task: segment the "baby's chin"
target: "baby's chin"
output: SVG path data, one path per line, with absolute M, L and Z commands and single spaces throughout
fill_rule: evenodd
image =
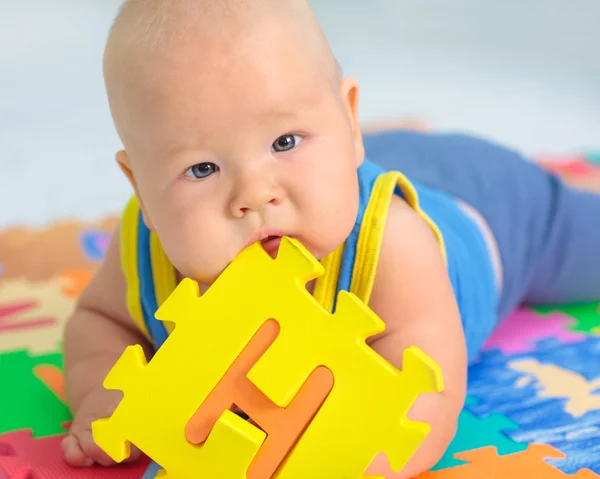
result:
M 181 282 L 184 278 L 193 280 L 199 285 L 201 293 L 204 293 L 218 278 L 226 268 L 228 266 L 224 266 L 220 272 L 216 273 L 209 274 L 205 272 L 201 273 L 196 272 L 185 269 L 187 268 L 176 269 L 176 279 L 177 283 Z

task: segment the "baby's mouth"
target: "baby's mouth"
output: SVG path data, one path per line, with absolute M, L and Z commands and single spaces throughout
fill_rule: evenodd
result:
M 262 239 L 261 242 L 263 244 L 270 241 L 274 239 L 281 238 L 280 236 L 276 236 L 272 235 Z
M 281 236 L 268 236 L 260 241 L 261 244 L 266 252 L 274 259 L 277 255 L 278 251 L 281 241 Z

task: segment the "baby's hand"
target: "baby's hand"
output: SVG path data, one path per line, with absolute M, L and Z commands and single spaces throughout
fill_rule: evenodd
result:
M 91 424 L 97 419 L 110 417 L 122 398 L 122 393 L 118 391 L 107 390 L 101 386 L 90 391 L 81 403 L 79 408 L 75 413 L 71 428 L 68 434 L 63 440 L 61 446 L 66 462 L 73 467 L 87 467 L 97 464 L 104 466 L 116 465 L 114 461 L 96 445 L 92 437 Z M 137 460 L 141 454 L 139 450 L 132 445 L 130 457 L 124 462 L 131 462 Z

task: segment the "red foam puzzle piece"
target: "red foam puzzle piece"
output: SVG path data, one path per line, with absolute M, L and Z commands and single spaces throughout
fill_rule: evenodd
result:
M 545 169 L 555 173 L 579 177 L 593 174 L 597 167 L 588 162 L 584 156 L 576 155 L 544 155 L 538 157 L 538 160 Z
M 149 459 L 145 457 L 135 464 L 119 465 L 112 467 L 72 468 L 64 460 L 60 445 L 64 435 L 33 439 L 31 430 L 22 430 L 0 435 L 0 479 L 67 479 L 71 478 L 84 479 L 141 479 L 150 463 Z

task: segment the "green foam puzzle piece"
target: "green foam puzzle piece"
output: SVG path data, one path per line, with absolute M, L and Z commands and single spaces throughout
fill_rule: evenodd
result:
M 517 430 L 519 426 L 506 417 L 500 414 L 491 414 L 482 418 L 464 408 L 458 419 L 458 426 L 456 435 L 441 459 L 430 471 L 434 471 L 466 464 L 466 461 L 454 458 L 455 454 L 488 446 L 496 446 L 499 456 L 523 451 L 527 448 L 527 444 L 515 442 L 501 431 Z M 465 402 L 467 406 L 477 403 L 473 397 L 468 396 Z
M 600 302 L 585 303 L 550 306 L 539 306 L 532 308 L 541 314 L 560 313 L 572 317 L 575 321 L 567 328 L 573 331 L 589 334 L 598 334 L 598 328 L 600 328 Z
M 47 437 L 67 432 L 61 425 L 69 421 L 72 417 L 66 405 L 34 375 L 33 368 L 39 365 L 52 365 L 62 369 L 62 353 L 55 353 L 38 356 L 30 356 L 26 350 L 0 354 L 0 434 L 23 429 L 32 429 L 34 438 Z
M 591 163 L 595 164 L 600 165 L 600 151 L 596 151 L 592 152 L 589 152 L 585 154 L 585 156 Z

